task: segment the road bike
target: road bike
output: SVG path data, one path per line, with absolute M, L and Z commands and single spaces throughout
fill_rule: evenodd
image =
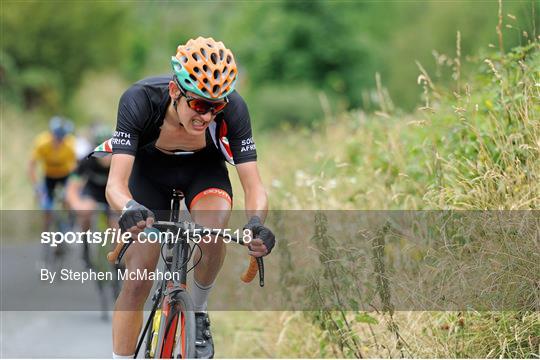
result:
M 163 260 L 163 273 L 177 276 L 162 276 L 173 280 L 161 280 L 152 297 L 152 308 L 145 326 L 140 336 L 134 356 L 136 358 L 144 342 L 145 343 L 144 354 L 145 358 L 195 358 L 195 315 L 193 303 L 187 288 L 187 274 L 197 266 L 198 261 L 188 269 L 188 265 L 193 255 L 195 247 L 200 246 L 194 241 L 191 245 L 189 240 L 193 240 L 202 234 L 217 236 L 223 235 L 218 230 L 205 228 L 189 221 L 180 221 L 180 204 L 184 195 L 174 189 L 171 204 L 170 221 L 156 221 L 153 226 L 161 234 L 171 235 L 159 237 L 166 240 L 161 243 L 161 256 Z M 251 282 L 259 272 L 259 285 L 264 287 L 264 263 L 262 258 L 251 257 L 249 267 L 241 277 L 242 281 Z M 111 261 L 118 265 L 133 239 L 124 244 L 118 244 L 113 252 L 106 257 Z M 230 241 L 242 245 L 248 244 L 241 238 L 230 235 Z
M 111 301 L 113 302 L 118 297 L 122 283 L 118 277 L 118 270 L 123 271 L 123 265 L 111 263 L 106 258 L 109 252 L 109 247 L 98 245 L 92 245 L 85 241 L 83 242 L 82 257 L 85 268 L 91 269 L 97 272 L 108 272 L 112 273 L 112 280 L 106 279 L 96 281 L 96 289 L 99 295 L 101 311 L 101 318 L 108 321 Z M 110 218 L 114 216 L 111 210 L 104 205 L 97 203 L 97 209 L 89 211 L 91 217 L 91 221 L 90 229 L 97 231 L 103 231 L 109 227 L 112 226 Z M 114 223 L 116 228 L 116 219 L 112 221 Z
M 73 229 L 74 221 L 73 214 L 67 208 L 64 201 L 65 197 L 65 191 L 64 187 L 55 187 L 52 206 L 50 210 L 41 210 L 50 212 L 50 219 L 49 232 L 59 232 L 65 234 Z M 64 267 L 67 257 L 68 250 L 68 245 L 62 242 L 53 247 L 46 244 L 42 244 L 42 259 L 38 266 L 40 267 L 44 267 L 52 271 L 58 271 Z M 44 188 L 39 195 L 41 203 L 46 203 L 46 191 Z

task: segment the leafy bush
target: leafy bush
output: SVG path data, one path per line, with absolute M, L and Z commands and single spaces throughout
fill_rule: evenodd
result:
M 323 108 L 324 106 L 329 107 L 330 105 L 325 94 L 308 85 L 296 84 L 294 85 L 269 85 L 260 87 L 258 91 L 254 94 L 250 94 L 247 100 L 254 125 L 261 129 L 278 129 L 284 125 L 288 125 L 296 128 L 309 127 L 313 126 L 324 119 L 325 115 Z
M 118 3 L 98 3 L 91 6 L 83 2 L 70 3 L 56 2 L 28 1 L 24 2 L 5 2 L 0 17 L 3 33 L 11 35 L 3 37 L 0 50 L 6 55 L 11 65 L 4 68 L 6 81 L 1 86 L 16 86 L 9 89 L 13 96 L 19 97 L 27 108 L 43 104 L 54 111 L 63 109 L 64 104 L 80 83 L 83 74 L 89 70 L 120 63 L 126 45 L 124 27 L 126 5 Z

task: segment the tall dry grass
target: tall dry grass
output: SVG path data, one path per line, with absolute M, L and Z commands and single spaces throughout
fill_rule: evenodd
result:
M 292 131 L 289 135 L 275 134 L 281 143 L 278 149 L 272 136 L 257 143 L 262 154 L 272 153 L 271 157 L 261 159 L 263 176 L 270 184 L 273 209 L 364 209 L 538 210 L 540 203 L 540 50 L 538 41 L 528 36 L 528 44 L 505 53 L 498 52 L 471 60 L 478 65 L 475 73 L 462 73 L 458 34 L 456 56 L 447 56 L 442 65 L 450 68 L 455 81 L 454 88 L 441 88 L 419 63 L 419 83 L 424 89 L 424 104 L 416 113 L 405 115 L 389 111 L 388 107 L 375 114 L 353 112 L 332 117 L 315 132 Z M 512 311 L 410 312 L 392 311 L 392 299 L 384 272 L 388 253 L 382 242 L 373 249 L 374 276 L 379 278 L 377 287 L 386 306 L 375 312 L 324 311 L 284 314 L 273 331 L 280 334 L 275 352 L 318 357 L 485 357 L 536 358 L 540 356 L 539 273 L 539 239 L 529 235 L 522 244 L 517 237 L 510 241 L 499 241 L 494 248 L 478 239 L 468 262 L 438 263 L 446 271 L 457 264 L 471 271 L 490 261 L 497 261 L 509 270 L 491 274 L 493 282 L 507 287 L 500 290 Z M 318 286 L 332 287 L 333 279 L 344 273 L 331 269 L 345 255 L 336 253 L 330 234 L 325 232 L 324 219 L 318 219 L 313 226 L 313 244 L 321 253 Z M 280 260 L 285 283 L 287 279 L 288 260 Z M 286 259 L 295 257 L 282 244 L 280 252 Z M 344 293 L 338 290 L 326 295 L 335 300 Z M 342 287 L 348 287 L 351 279 L 339 278 Z

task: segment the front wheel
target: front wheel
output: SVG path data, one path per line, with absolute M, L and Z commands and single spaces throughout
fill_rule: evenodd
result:
M 181 359 L 190 359 L 195 358 L 195 338 L 196 328 L 194 306 L 191 298 L 188 293 L 182 292 L 177 295 L 178 318 L 177 325 L 174 337 L 175 338 L 172 358 Z
M 191 298 L 187 292 L 183 291 L 175 294 L 175 305 L 166 311 L 161 310 L 160 319 L 157 343 L 161 346 L 156 346 L 157 344 L 151 344 L 151 347 L 160 349 L 155 353 L 151 352 L 150 357 L 182 359 L 195 358 L 195 316 L 193 303 Z M 163 301 L 169 301 L 166 297 Z

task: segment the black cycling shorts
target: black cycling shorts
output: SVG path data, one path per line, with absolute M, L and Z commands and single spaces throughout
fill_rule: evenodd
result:
M 106 188 L 105 186 L 93 186 L 87 183 L 84 187 L 81 193 L 82 196 L 90 197 L 92 199 L 102 205 L 104 205 L 108 206 L 108 204 L 105 196 Z
M 65 177 L 57 178 L 45 177 L 45 184 L 46 194 L 48 198 L 49 198 L 51 202 L 54 200 L 54 194 L 56 186 L 60 185 L 58 186 L 64 187 L 66 184 L 67 180 L 69 176 L 63 176 Z
M 129 182 L 129 188 L 135 201 L 154 211 L 158 211 L 157 216 L 159 220 L 168 220 L 173 188 L 184 193 L 186 206 L 190 209 L 204 195 L 215 195 L 227 199 L 232 204 L 232 186 L 229 179 L 228 172 L 225 162 L 218 151 L 214 146 L 208 146 L 203 149 L 192 154 L 182 155 L 169 155 L 155 148 L 155 141 L 138 150 Z

